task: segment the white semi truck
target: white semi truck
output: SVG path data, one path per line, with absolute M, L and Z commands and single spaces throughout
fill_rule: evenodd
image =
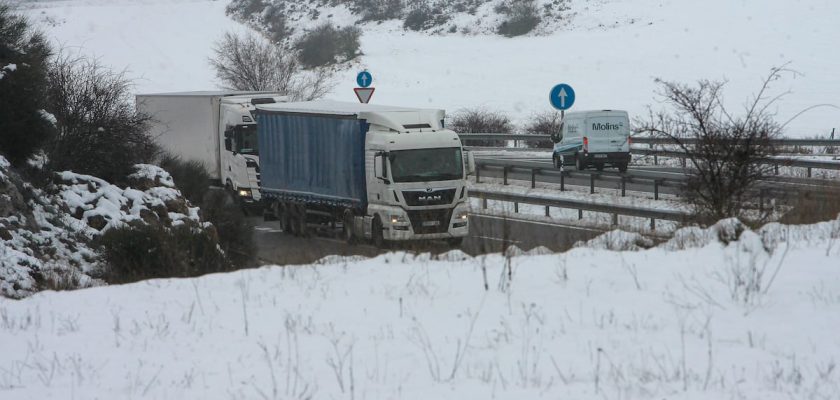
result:
M 454 132 L 444 128 L 444 111 L 328 101 L 310 102 L 261 104 L 256 107 L 261 155 L 262 195 L 272 214 L 281 221 L 286 231 L 303 236 L 312 224 L 341 227 L 345 239 L 351 242 L 367 239 L 380 247 L 387 241 L 443 239 L 458 246 L 469 231 L 466 176 L 474 164 L 470 155 L 465 156 L 459 136 Z
M 256 105 L 284 102 L 288 98 L 273 92 L 207 91 L 192 92 L 141 94 L 136 96 L 136 108 L 152 117 L 152 133 L 158 143 L 164 150 L 185 160 L 197 160 L 202 162 L 215 183 L 236 193 L 245 204 L 259 201 L 260 164 L 255 113 Z

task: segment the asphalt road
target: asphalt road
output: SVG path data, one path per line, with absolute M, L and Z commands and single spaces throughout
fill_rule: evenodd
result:
M 476 255 L 501 251 L 511 244 L 528 251 L 540 245 L 555 251 L 569 250 L 578 240 L 588 240 L 603 232 L 599 230 L 578 227 L 480 215 L 471 215 L 470 220 L 470 235 L 465 239 L 461 249 L 468 254 Z M 264 264 L 291 265 L 311 263 L 329 255 L 373 257 L 385 251 L 368 244 L 349 245 L 329 232 L 321 232 L 306 238 L 297 237 L 284 233 L 276 221 L 263 222 L 261 218 L 253 218 L 259 263 Z M 440 241 L 419 242 L 410 242 L 392 245 L 388 250 L 396 251 L 429 252 L 436 254 L 452 250 L 450 246 Z

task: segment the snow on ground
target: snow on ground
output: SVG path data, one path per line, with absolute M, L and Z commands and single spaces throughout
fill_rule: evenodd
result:
M 44 292 L 20 301 L 0 300 L 0 392 L 4 398 L 397 398 L 401 399 L 644 398 L 693 399 L 726 398 L 834 398 L 840 391 L 840 372 L 836 367 L 840 350 L 840 220 L 811 226 L 791 228 L 779 226 L 756 233 L 747 231 L 731 241 L 743 227 L 728 220 L 707 231 L 692 229 L 658 249 L 619 252 L 580 247 L 563 254 L 470 257 L 456 251 L 438 257 L 392 253 L 366 260 L 340 260 L 311 266 L 262 268 L 190 279 L 169 279 L 67 292 Z M 768 243 L 777 245 L 772 253 L 764 250 Z
M 788 75 L 774 84 L 774 94 L 791 91 L 778 105 L 778 118 L 782 123 L 807 106 L 835 103 L 840 83 L 834 76 L 840 65 L 835 47 L 840 28 L 834 17 L 840 13 L 840 2 L 829 0 L 741 0 L 711 0 L 700 2 L 672 0 L 593 1 L 575 0 L 570 3 L 574 14 L 569 26 L 547 36 L 507 38 L 497 36 L 429 35 L 401 31 L 399 21 L 363 25 L 362 60 L 337 76 L 338 84 L 330 96 L 337 100 L 356 101 L 352 90 L 357 70 L 365 67 L 374 74 L 375 103 L 444 108 L 451 112 L 464 107 L 482 106 L 505 111 L 522 123 L 534 112 L 548 110 L 547 92 L 557 82 L 571 83 L 577 91 L 576 109 L 627 109 L 634 115 L 644 114 L 646 104 L 655 104 L 653 78 L 690 82 L 702 78 L 730 80 L 726 93 L 729 107 L 738 108 L 756 91 L 770 67 L 787 63 L 801 75 Z M 69 0 L 33 3 L 28 13 L 60 44 L 98 55 L 104 62 L 143 78 L 137 82 L 137 92 L 154 92 L 209 89 L 217 85 L 207 62 L 213 42 L 228 30 L 246 29 L 224 16 L 225 1 L 195 0 Z M 788 137 L 823 135 L 840 126 L 840 109 L 825 107 L 809 112 L 788 125 Z

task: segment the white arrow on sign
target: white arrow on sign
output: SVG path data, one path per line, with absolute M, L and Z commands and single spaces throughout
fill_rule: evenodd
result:
M 558 96 L 560 99 L 561 104 L 561 108 L 565 108 L 565 104 L 566 98 L 568 95 L 565 89 L 566 88 L 561 88 L 561 89 L 558 94 Z
M 354 91 L 361 104 L 362 103 L 367 104 L 370 100 L 375 89 L 376 88 L 370 87 L 366 88 L 354 88 Z

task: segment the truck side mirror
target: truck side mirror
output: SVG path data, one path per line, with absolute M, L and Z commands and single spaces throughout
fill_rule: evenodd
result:
M 232 139 L 229 137 L 225 137 L 224 142 L 224 144 L 225 150 L 230 151 L 232 150 Z
M 382 181 L 386 184 L 390 184 L 390 182 L 387 178 L 387 159 L 383 153 L 377 153 L 374 157 L 374 176 L 378 179 Z
M 550 139 L 553 143 L 557 143 L 561 141 L 561 136 L 557 133 L 553 133 L 550 135 Z
M 474 155 L 472 152 L 467 152 L 467 163 L 466 167 L 467 171 L 467 175 L 471 175 L 475 174 L 476 167 Z

